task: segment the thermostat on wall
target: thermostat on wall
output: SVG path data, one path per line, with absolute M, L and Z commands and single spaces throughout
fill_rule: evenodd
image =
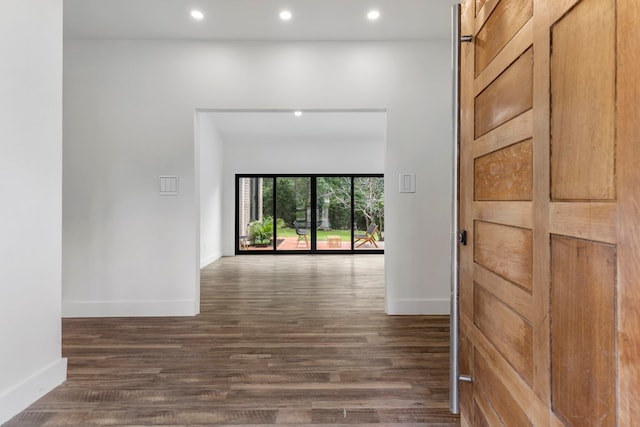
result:
M 179 185 L 179 176 L 159 176 L 159 195 L 178 195 Z
M 399 193 L 415 193 L 415 174 L 399 174 Z

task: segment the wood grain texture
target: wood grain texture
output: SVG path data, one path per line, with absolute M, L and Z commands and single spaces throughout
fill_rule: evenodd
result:
M 558 21 L 572 8 L 578 3 L 583 0 L 551 0 L 553 1 L 545 0 L 545 7 L 548 11 L 548 16 L 546 20 L 552 25 Z
M 616 258 L 614 246 L 559 236 L 552 236 L 551 243 L 551 313 L 552 399 L 554 411 L 571 426 L 585 425 L 616 426 L 616 410 L 615 287 L 616 283 L 615 272 Z
M 615 83 L 616 79 L 615 18 L 615 0 L 583 0 L 567 13 L 552 29 L 551 84 L 551 192 L 552 200 L 615 200 Z
M 339 425 L 458 426 L 460 420 L 448 410 L 449 316 L 388 316 L 384 314 L 384 259 L 382 255 L 324 256 L 295 255 L 286 257 L 260 256 L 223 258 L 202 270 L 201 314 L 194 317 L 158 318 L 83 318 L 63 320 L 63 356 L 69 359 L 68 381 L 9 421 L 4 427 L 26 426 L 157 425 L 266 425 L 331 426 Z
M 483 26 L 486 21 L 490 16 L 493 11 L 497 6 L 500 0 L 478 0 L 482 3 L 481 7 L 477 7 L 476 11 L 477 15 L 475 19 L 475 25 L 476 31 L 472 34 L 476 34 Z
M 527 50 L 531 47 L 531 43 L 533 30 L 533 23 L 530 19 L 500 51 L 496 56 L 476 78 L 474 85 L 476 95 L 481 92 L 492 82 L 511 64 Z
M 533 203 L 528 201 L 520 202 L 494 202 L 484 201 L 473 203 L 474 211 L 474 218 L 478 220 L 523 228 L 533 228 Z
M 475 98 L 475 138 L 479 137 L 511 119 L 532 108 L 532 81 L 533 77 L 532 52 L 530 48 L 512 64 L 494 81 Z
M 538 313 L 538 308 L 531 305 L 534 300 L 532 276 L 533 235 L 531 229 L 535 224 L 533 219 L 534 207 L 538 200 L 522 202 L 502 201 L 498 202 L 482 201 L 473 201 L 475 225 L 484 222 L 489 226 L 480 247 L 484 244 L 492 247 L 488 250 L 478 249 L 477 238 L 474 231 L 474 259 L 482 261 L 475 264 L 473 276 L 477 283 L 482 283 L 506 308 L 527 318 Z M 540 22 L 534 18 L 527 21 L 512 39 L 505 45 L 474 82 L 475 107 L 473 111 L 489 117 L 493 114 L 503 116 L 491 124 L 475 129 L 474 157 L 479 157 L 521 141 L 530 139 L 534 134 L 533 87 L 533 33 Z M 548 425 L 550 411 L 548 402 L 540 399 L 533 393 L 531 381 L 526 381 L 523 377 L 476 325 L 463 317 L 461 323 L 472 344 L 476 355 L 481 355 L 486 362 L 488 375 L 484 387 L 494 395 L 481 392 L 478 383 L 478 372 L 474 372 L 474 410 L 482 412 L 482 418 L 492 425 Z M 513 79 L 510 85 L 499 83 L 506 81 L 518 64 L 523 69 L 528 65 L 528 77 L 524 79 Z M 512 277 L 506 278 L 513 270 L 527 286 L 516 285 Z M 475 23 L 478 31 L 486 15 L 479 14 Z M 491 227 L 495 227 L 499 230 L 512 229 L 514 233 L 494 233 Z M 527 249 L 514 253 L 510 248 L 515 245 L 522 248 L 523 241 Z M 525 92 L 524 101 L 516 99 L 518 91 Z M 535 318 L 535 331 L 545 322 Z M 503 325 L 498 325 L 490 334 L 499 334 Z M 474 125 L 480 124 L 482 117 L 474 116 Z M 486 100 L 485 111 L 477 107 Z M 534 182 L 534 191 L 539 191 L 539 186 Z M 478 309 L 474 306 L 465 316 Z M 497 100 L 485 95 L 491 93 Z M 494 411 L 495 406 L 501 408 L 498 412 Z M 536 140 L 532 139 L 535 151 Z M 534 11 L 540 9 L 536 4 Z
M 482 8 L 485 4 L 487 0 L 475 0 L 475 10 L 478 11 L 482 9 Z
M 533 391 L 540 400 L 546 404 L 547 415 L 550 416 L 551 397 L 550 390 L 550 327 L 549 314 L 550 254 L 549 231 L 550 167 L 550 144 L 549 140 L 550 112 L 550 75 L 549 71 L 550 55 L 549 7 L 551 2 L 537 0 L 534 6 L 533 31 L 534 61 L 533 134 L 534 145 L 533 150 L 534 176 L 534 206 L 533 210 L 534 224 L 533 230 L 534 240 L 533 256 L 534 260 L 533 277 L 533 316 L 532 323 L 534 327 L 534 370 Z M 545 420 L 544 425 L 548 425 L 550 420 Z
M 617 2 L 617 18 L 618 26 L 617 41 L 618 63 L 617 74 L 617 151 L 616 162 L 618 193 L 617 229 L 618 241 L 617 253 L 618 291 L 617 295 L 618 309 L 618 385 L 619 407 L 618 414 L 620 426 L 630 426 L 636 424 L 640 418 L 640 336 L 640 197 L 639 193 L 640 171 L 638 164 L 640 157 L 640 110 L 638 102 L 640 98 L 640 86 L 638 82 L 638 71 L 640 67 L 640 33 L 637 28 L 640 21 L 640 2 L 632 0 L 622 0 Z
M 474 277 L 477 283 L 490 292 L 530 323 L 532 322 L 533 308 L 533 300 L 532 295 L 522 288 L 517 286 L 480 265 L 476 263 L 474 273 Z
M 634 30 L 640 20 L 640 3 L 629 0 L 534 0 L 533 15 L 473 80 L 474 108 L 474 125 L 478 125 L 478 100 L 503 79 L 518 54 L 532 47 L 532 108 L 495 126 L 475 127 L 474 160 L 520 141 L 532 139 L 533 175 L 533 196 L 531 202 L 473 201 L 473 221 L 532 230 L 532 288 L 519 287 L 485 261 L 475 263 L 472 279 L 507 307 L 531 322 L 533 334 L 533 375 L 531 383 L 525 380 L 495 345 L 496 339 L 487 337 L 468 317 L 479 316 L 478 299 L 471 308 L 462 304 L 461 326 L 471 344 L 475 362 L 483 358 L 494 377 L 486 382 L 490 388 L 501 382 L 532 424 L 541 426 L 600 425 L 598 414 L 584 412 L 570 424 L 563 413 L 562 420 L 554 412 L 552 384 L 552 360 L 551 265 L 571 265 L 571 261 L 551 254 L 550 237 L 565 239 L 572 237 L 591 240 L 589 244 L 614 248 L 617 262 L 612 281 L 618 280 L 618 292 L 615 300 L 604 303 L 604 310 L 617 310 L 618 329 L 609 332 L 618 339 L 617 370 L 592 379 L 593 387 L 607 388 L 617 381 L 617 389 L 607 395 L 617 405 L 618 426 L 635 425 L 640 417 L 640 362 L 640 287 L 637 279 L 640 275 L 640 198 L 637 190 L 640 177 L 636 163 L 640 155 L 640 113 L 639 109 L 640 87 L 637 83 L 640 55 L 640 34 Z M 499 397 L 480 394 L 477 381 L 474 386 L 474 402 L 469 411 L 477 413 L 471 422 L 499 425 L 519 425 L 525 422 L 491 418 L 494 406 L 503 404 Z M 482 32 L 494 9 L 515 0 L 486 1 L 473 22 L 475 34 Z M 495 91 L 498 102 L 487 97 L 486 117 L 493 113 L 503 113 L 500 102 L 509 102 L 513 90 Z M 580 143 L 570 148 L 557 146 L 557 128 Z M 582 303 L 581 299 L 567 297 L 565 311 L 576 312 Z M 564 177 L 555 170 L 558 153 L 563 154 Z M 562 107 L 570 126 L 565 126 L 554 116 Z M 594 181 L 606 182 L 608 194 L 600 195 Z M 513 257 L 510 251 L 495 252 L 491 259 Z M 478 261 L 479 236 L 474 232 L 474 259 Z M 561 403 L 568 407 L 586 404 L 569 398 Z M 463 88 L 468 87 L 469 73 L 463 68 Z M 468 199 L 461 199 L 461 209 L 468 211 Z M 467 263 L 468 251 L 462 251 L 462 263 Z M 487 243 L 496 233 L 485 233 Z M 609 415 L 605 414 L 601 425 L 607 425 Z M 500 334 L 497 325 L 489 334 Z M 560 339 L 553 348 L 563 345 Z
M 473 347 L 471 342 L 462 331 L 459 336 L 459 352 L 460 356 L 459 365 L 459 371 L 461 375 L 473 377 Z M 473 383 L 463 382 L 459 382 L 459 397 L 460 401 L 461 419 L 473 420 L 473 402 L 474 398 L 473 387 Z
M 477 77 L 485 68 L 524 25 L 531 18 L 533 11 L 533 0 L 513 0 L 515 1 L 503 2 L 498 3 L 492 13 L 476 36 L 475 71 Z
M 474 427 L 484 427 L 499 426 L 503 424 L 493 409 L 492 409 L 490 404 L 484 397 L 481 393 L 477 393 L 475 397 L 474 406 L 475 417 L 474 422 Z
M 474 221 L 474 258 L 475 262 L 504 278 L 530 291 L 532 287 L 532 230 L 523 229 L 480 221 Z
M 550 233 L 609 243 L 616 243 L 617 239 L 616 231 L 617 211 L 617 207 L 615 203 L 582 203 L 578 202 L 568 203 L 551 203 L 549 207 L 549 213 Z
M 532 426 L 531 422 L 511 392 L 497 372 L 493 370 L 485 359 L 482 354 L 477 354 L 475 358 L 475 365 L 474 370 L 475 374 L 476 386 L 485 399 L 490 402 L 493 409 L 501 420 L 503 425 L 508 426 L 517 426 L 521 427 Z M 490 411 L 486 411 L 486 415 L 490 414 Z
M 533 184 L 532 159 L 532 140 L 529 139 L 509 146 L 475 159 L 474 174 L 475 200 L 482 201 L 500 200 L 509 201 L 525 201 L 532 200 Z
M 459 229 L 468 231 L 468 244 L 459 246 L 460 259 L 459 266 L 460 291 L 459 295 L 460 317 L 467 317 L 472 320 L 473 304 L 473 224 L 473 177 L 474 115 L 474 93 L 473 89 L 474 77 L 474 47 L 469 43 L 461 43 L 460 50 L 461 57 L 460 80 L 460 159 L 459 172 L 460 176 L 459 207 Z M 461 5 L 461 34 L 475 34 L 474 29 L 475 15 L 474 10 L 475 0 L 465 0 Z M 472 416 L 468 419 L 473 420 Z
M 495 296 L 480 285 L 476 283 L 474 290 L 474 322 L 479 329 L 512 367 L 530 384 L 532 379 L 532 366 L 533 352 L 532 329 L 531 324 Z
M 467 64 L 473 64 L 474 47 L 469 43 L 460 43 L 460 116 L 459 191 L 459 222 L 457 226 L 459 230 L 472 230 L 473 224 L 473 211 L 470 203 L 473 199 L 473 159 L 472 155 L 473 139 L 473 67 Z M 459 264 L 459 304 L 460 318 L 468 318 L 469 314 L 473 309 L 473 258 L 471 245 L 459 246 L 460 259 Z M 473 383 L 459 382 L 460 416 L 461 425 L 469 427 L 473 425 L 474 419 L 473 399 L 474 391 Z M 462 327 L 459 327 L 459 373 L 473 377 L 473 346 Z M 464 0 L 461 4 L 461 34 L 475 34 L 473 23 L 476 15 L 476 0 Z M 468 238 L 473 239 L 472 233 L 468 232 Z
M 485 360 L 489 368 L 502 383 L 506 385 L 512 397 L 521 407 L 533 425 L 536 426 L 548 425 L 551 412 L 548 403 L 539 399 L 533 391 L 530 386 L 496 350 L 495 348 L 478 329 L 466 319 L 462 318 L 460 323 L 461 327 L 465 332 L 474 346 L 475 355 L 481 355 Z
M 530 139 L 533 133 L 533 115 L 531 109 L 475 140 L 474 147 L 474 158 L 480 157 L 523 140 Z

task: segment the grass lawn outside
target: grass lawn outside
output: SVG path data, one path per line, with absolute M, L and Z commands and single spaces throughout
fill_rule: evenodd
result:
M 316 235 L 317 237 L 317 241 L 326 241 L 328 235 L 336 236 L 340 236 L 343 241 L 350 241 L 351 237 L 351 230 L 331 230 L 327 231 L 323 230 L 318 230 Z M 294 228 L 277 228 L 277 238 L 295 237 L 297 236 Z

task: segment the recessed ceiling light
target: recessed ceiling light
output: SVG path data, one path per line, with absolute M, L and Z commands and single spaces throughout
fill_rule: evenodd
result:
M 204 18 L 204 14 L 201 11 L 197 10 L 192 10 L 190 13 L 192 17 L 193 18 L 197 20 L 201 20 Z
M 372 10 L 368 12 L 367 17 L 370 20 L 374 21 L 380 18 L 380 12 L 377 10 Z
M 296 111 L 295 110 L 294 114 L 296 117 L 300 117 L 302 115 L 302 111 L 298 111 L 300 110 Z
M 292 13 L 288 10 L 284 10 L 280 12 L 280 16 L 279 14 L 281 20 L 286 21 L 290 20 L 292 17 Z

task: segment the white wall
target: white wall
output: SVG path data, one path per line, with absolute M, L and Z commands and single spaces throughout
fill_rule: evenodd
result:
M 63 305 L 65 315 L 156 314 L 190 314 L 196 298 L 197 225 L 194 173 L 193 108 L 232 109 L 379 109 L 387 110 L 387 141 L 385 165 L 385 230 L 387 308 L 389 313 L 447 313 L 449 300 L 450 136 L 450 58 L 448 42 L 237 42 L 97 41 L 65 40 L 64 146 Z M 159 174 L 180 174 L 181 196 L 159 198 L 156 193 L 156 179 Z M 417 193 L 398 194 L 397 175 L 403 172 L 417 174 Z
M 199 236 L 200 258 L 200 268 L 221 257 L 223 253 L 223 183 L 223 142 L 209 114 L 198 113 L 196 117 L 198 140 L 196 144 L 196 163 L 199 169 L 195 175 L 199 186 L 199 193 L 200 215 L 199 219 L 200 229 Z
M 0 193 L 3 197 L 0 218 L 0 425 L 66 379 L 66 359 L 61 359 L 61 214 L 62 192 L 62 0 L 7 0 L 0 3 L 0 114 Z
M 221 230 L 224 236 L 224 256 L 234 256 L 235 248 L 235 174 L 241 174 L 369 174 L 384 173 L 385 140 L 368 141 L 358 140 L 328 141 L 290 141 L 270 142 L 267 146 L 258 140 L 239 140 L 225 143 L 223 172 L 224 180 L 224 224 Z M 382 113 L 381 120 L 385 120 Z

